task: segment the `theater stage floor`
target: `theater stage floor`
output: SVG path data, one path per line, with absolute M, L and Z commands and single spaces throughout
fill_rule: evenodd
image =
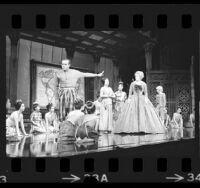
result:
M 165 134 L 155 134 L 157 135 L 149 134 L 144 135 L 116 134 L 101 134 L 97 142 L 96 143 L 92 142 L 88 143 L 80 144 L 65 142 L 58 143 L 58 134 L 45 134 L 33 135 L 22 138 L 19 142 L 13 142 L 9 141 L 6 145 L 6 150 L 7 156 L 12 157 L 60 157 L 91 153 L 97 152 L 114 150 L 118 148 L 129 148 L 147 145 L 151 145 L 169 142 L 181 140 L 194 138 L 195 133 L 193 128 L 185 128 L 183 129 L 174 129 L 170 130 Z

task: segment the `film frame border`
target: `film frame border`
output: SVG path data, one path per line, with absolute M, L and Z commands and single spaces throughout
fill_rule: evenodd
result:
M 191 6 L 176 5 L 176 7 L 182 6 L 182 10 L 177 9 L 176 13 L 172 14 L 165 10 L 166 13 L 158 13 L 160 14 L 152 13 L 151 7 L 156 7 L 156 5 L 143 5 L 145 6 L 135 5 L 116 5 L 112 6 L 106 5 L 102 5 L 102 7 L 108 7 L 108 10 L 103 9 L 106 13 L 102 16 L 98 10 L 96 11 L 90 9 L 96 6 L 94 5 L 87 7 L 84 6 L 84 10 L 74 12 L 74 10 L 78 10 L 82 5 L 68 5 L 65 8 L 58 5 L 59 8 L 54 13 L 46 11 L 44 6 L 37 8 L 37 5 L 33 5 L 35 9 L 26 8 L 29 6 L 17 6 L 12 8 L 7 6 L 2 6 L 8 8 L 6 14 L 1 10 L 1 22 L 4 27 L 1 30 L 1 41 L 1 56 L 5 63 L 5 34 L 10 31 L 13 31 L 12 24 L 14 22 L 14 30 L 22 31 L 28 28 L 32 31 L 40 29 L 51 30 L 58 30 L 62 29 L 70 30 L 81 29 L 96 30 L 104 28 L 105 30 L 114 29 L 124 30 L 124 28 L 133 30 L 136 29 L 146 28 L 161 29 L 176 29 L 177 26 L 180 30 L 184 29 L 180 26 L 185 26 L 184 31 L 193 32 L 198 39 L 195 44 L 197 48 L 195 54 L 196 59 L 195 64 L 195 87 L 196 85 L 195 94 L 195 106 L 197 110 L 195 112 L 195 126 L 195 142 L 197 147 L 192 158 L 188 156 L 182 158 L 178 156 L 179 160 L 179 164 L 177 168 L 181 169 L 182 172 L 189 172 L 193 169 L 197 170 L 196 173 L 200 169 L 195 169 L 196 162 L 198 162 L 199 152 L 199 128 L 196 124 L 200 121 L 198 117 L 199 113 L 197 108 L 199 103 L 199 91 L 197 85 L 199 82 L 199 67 L 198 63 L 199 59 L 199 35 L 198 10 L 198 6 L 195 7 Z M 2 173 L 10 173 L 10 170 L 13 166 L 15 172 L 11 173 L 14 180 L 18 178 L 25 166 L 30 165 L 31 162 L 32 169 L 38 168 L 40 174 L 44 174 L 46 169 L 49 173 L 49 168 L 48 164 L 52 164 L 53 159 L 58 169 L 60 163 L 66 163 L 68 170 L 64 169 L 63 171 L 71 172 L 72 163 L 76 164 L 76 158 L 81 159 L 82 163 L 78 165 L 83 167 L 84 172 L 94 172 L 97 166 L 95 162 L 98 157 L 99 153 L 94 153 L 81 156 L 76 156 L 64 158 L 56 158 L 58 159 L 48 158 L 42 159 L 38 158 L 34 159 L 21 158 L 9 159 L 1 152 L 1 158 L 7 162 L 3 165 L 3 169 L 10 169 L 5 171 Z M 110 169 L 110 172 L 114 173 L 121 169 L 121 161 L 125 156 L 121 156 L 122 158 L 117 158 L 112 154 L 108 154 L 107 161 L 108 165 L 105 171 Z M 155 162 L 155 160 L 152 156 L 138 157 L 139 155 L 132 159 L 137 162 L 131 162 L 140 166 L 132 168 L 140 171 L 143 170 L 147 170 L 145 164 L 147 158 Z M 168 160 L 167 156 L 162 156 L 153 164 L 158 164 L 154 166 L 149 165 L 149 169 L 155 169 L 157 167 L 160 172 L 165 171 L 166 167 L 166 159 Z M 60 15 L 68 15 L 69 23 L 64 23 L 64 29 L 62 23 Z M 1 134 L 2 141 L 1 142 L 1 151 L 5 151 L 4 138 L 5 133 L 4 130 Z M 33 22 L 37 24 L 38 14 L 40 22 L 38 22 L 39 28 L 34 28 Z M 1 118 L 3 123 L 6 120 L 3 112 Z M 1 68 L 2 74 L 0 74 L 5 76 L 4 67 Z M 159 164 L 164 164 L 164 171 Z M 166 5 L 160 5 L 163 6 L 159 12 L 163 10 Z M 2 88 L 6 88 L 3 82 L 1 84 Z M 58 171 L 58 182 L 61 176 Z M 122 14 L 127 6 L 126 14 Z M 128 17 L 129 18 L 127 22 L 122 21 Z M 155 28 L 159 22 L 160 28 Z M 172 20 L 173 15 L 179 15 L 173 19 Z M 137 19 L 133 22 L 135 14 Z M 135 7 L 140 7 L 141 12 Z M 38 13 L 32 14 L 34 10 Z M 58 13 L 59 10 L 64 13 Z M 148 15 L 147 11 L 148 9 L 150 13 Z M 21 161 L 23 162 L 22 166 L 20 165 Z M 44 23 L 46 18 L 47 24 Z M 82 14 L 85 16 L 83 20 Z M 90 23 L 94 21 L 94 25 Z M 154 27 L 151 23 L 155 23 Z M 135 23 L 137 27 L 133 27 Z M 173 155 L 169 157 L 175 158 Z M 5 165 L 9 163 L 9 167 Z M 27 169 L 24 170 L 27 174 Z M 122 169 L 124 173 L 125 168 Z M 69 14 L 65 14 L 66 11 Z M 31 22 L 28 18 L 31 18 Z M 115 179 L 115 176 L 111 178 Z M 41 17 L 43 21 L 41 22 Z M 177 166 L 175 163 L 173 165 Z

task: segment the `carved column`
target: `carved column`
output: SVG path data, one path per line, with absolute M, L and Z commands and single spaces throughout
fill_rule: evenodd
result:
M 191 111 L 192 109 L 191 113 L 194 113 L 195 107 L 195 98 L 194 83 L 194 56 L 192 56 L 191 59 L 190 73 L 191 77 L 191 93 L 192 101 L 191 102 L 192 106 Z
M 16 100 L 17 100 L 17 88 L 18 82 L 17 84 L 18 76 L 18 53 L 17 48 L 19 39 L 19 35 L 17 34 L 9 34 L 9 37 L 11 41 L 11 54 L 9 62 L 10 64 L 10 74 L 9 72 L 10 80 L 10 90 L 9 94 L 10 100 L 12 105 L 14 105 Z
M 147 85 L 149 85 L 149 81 L 148 76 L 149 78 L 149 73 L 152 69 L 152 51 L 154 44 L 150 42 L 146 43 L 144 46 L 145 52 L 146 66 L 146 79 Z M 149 89 L 150 89 L 148 86 L 148 91 L 149 93 Z
M 151 69 L 152 71 L 152 51 L 154 44 L 154 43 L 149 42 L 144 45 L 145 52 L 146 64 L 146 69 L 148 73 Z

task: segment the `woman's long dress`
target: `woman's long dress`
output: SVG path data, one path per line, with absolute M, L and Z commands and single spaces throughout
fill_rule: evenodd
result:
M 110 97 L 102 97 L 104 95 L 107 96 L 114 96 L 114 94 L 113 90 L 109 87 L 102 87 L 100 92 L 100 96 L 102 99 L 100 111 L 100 117 L 99 130 L 102 131 L 112 131 L 113 129 L 113 119 L 112 102 L 112 98 Z
M 131 84 L 129 92 L 129 100 L 127 100 L 117 121 L 115 126 L 114 133 L 138 133 L 142 132 L 147 133 L 165 133 L 166 129 L 164 125 L 162 125 L 162 123 L 153 105 L 147 96 L 147 87 L 145 82 L 141 81 L 139 82 L 135 81 Z M 146 101 L 145 99 L 146 96 Z
M 115 99 L 116 101 L 114 107 L 114 115 L 113 119 L 116 121 L 117 120 L 119 115 L 121 112 L 121 110 L 127 97 L 125 92 L 121 91 L 116 91 L 118 92 L 115 92 L 116 99 Z

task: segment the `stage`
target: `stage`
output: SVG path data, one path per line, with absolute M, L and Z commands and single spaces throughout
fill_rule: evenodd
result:
M 165 144 L 174 142 L 178 141 L 182 142 L 185 140 L 192 139 L 194 138 L 195 132 L 193 128 L 186 128 L 182 129 L 174 129 L 168 130 L 166 134 L 147 134 L 143 135 L 129 134 L 106 134 L 100 133 L 100 135 L 97 142 L 81 143 L 77 143 L 66 141 L 58 142 L 58 133 L 44 134 L 32 135 L 24 137 L 19 141 L 15 142 L 13 141 L 7 141 L 6 148 L 6 152 L 8 157 L 59 157 L 74 156 L 84 154 L 88 154 L 102 152 L 111 151 L 115 151 L 119 149 L 141 148 L 145 146 L 151 145 L 159 145 L 165 143 Z

